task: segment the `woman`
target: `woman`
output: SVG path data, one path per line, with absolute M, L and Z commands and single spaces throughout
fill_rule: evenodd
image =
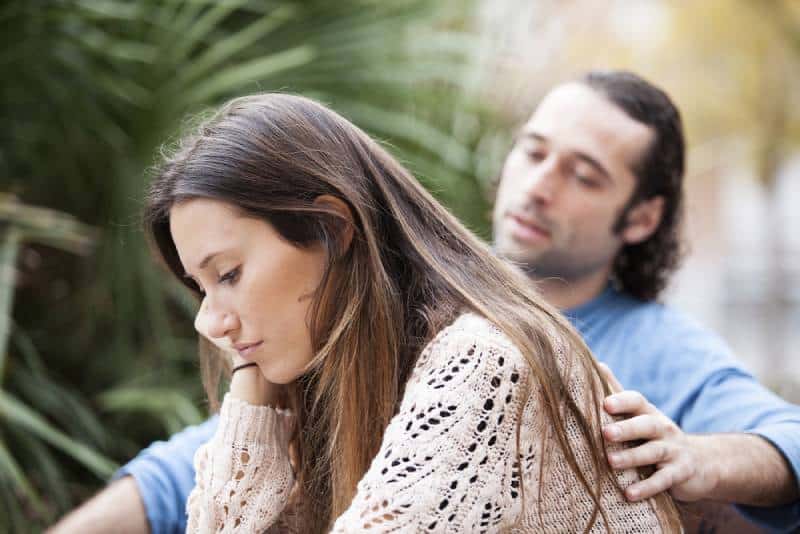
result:
M 495 532 L 612 532 L 676 531 L 680 528 L 668 497 L 628 504 L 620 490 L 639 478 L 635 471 L 613 473 L 606 463 L 599 402 L 605 392 L 593 357 L 569 324 L 540 298 L 521 273 L 492 256 L 487 248 L 428 194 L 404 168 L 360 130 L 327 108 L 302 97 L 267 94 L 235 99 L 183 141 L 158 170 L 146 208 L 146 226 L 158 252 L 172 272 L 203 299 L 195 328 L 221 349 L 204 361 L 205 385 L 213 406 L 221 368 L 233 368 L 230 389 L 222 402 L 218 432 L 196 455 L 197 485 L 188 500 L 189 532 L 259 532 L 271 527 L 302 532 Z

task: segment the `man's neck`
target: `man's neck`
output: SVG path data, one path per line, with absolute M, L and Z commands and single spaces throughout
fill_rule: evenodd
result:
M 573 280 L 568 280 L 561 278 L 550 278 L 540 279 L 532 277 L 547 302 L 561 310 L 570 309 L 583 305 L 598 296 L 607 287 L 610 270 L 602 270 L 579 279 Z

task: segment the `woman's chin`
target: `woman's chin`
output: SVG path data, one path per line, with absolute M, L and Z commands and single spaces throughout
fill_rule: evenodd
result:
M 272 368 L 265 365 L 259 365 L 261 372 L 265 379 L 271 383 L 281 385 L 285 385 L 290 383 L 297 379 L 302 373 L 291 369 L 279 368 Z

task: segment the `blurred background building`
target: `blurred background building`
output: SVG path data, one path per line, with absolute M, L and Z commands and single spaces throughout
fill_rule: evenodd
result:
M 714 0 L 694 3 L 647 0 L 553 1 L 489 0 L 482 2 L 476 20 L 482 40 L 482 72 L 487 78 L 483 86 L 511 117 L 528 111 L 556 80 L 566 80 L 590 68 L 625 68 L 634 70 L 667 89 L 683 113 L 689 145 L 686 233 L 690 247 L 686 260 L 665 298 L 723 335 L 743 361 L 760 378 L 796 400 L 800 394 L 800 229 L 800 80 L 800 12 L 797 3 Z

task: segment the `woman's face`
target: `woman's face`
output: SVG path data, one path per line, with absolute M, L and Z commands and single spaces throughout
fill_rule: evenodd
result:
M 257 363 L 264 377 L 272 383 L 286 384 L 300 376 L 313 356 L 308 318 L 312 296 L 321 281 L 327 258 L 322 246 L 300 249 L 283 240 L 274 228 L 262 220 L 244 216 L 231 205 L 220 201 L 204 199 L 195 199 L 176 204 L 170 211 L 170 231 L 186 274 L 194 280 L 205 294 L 195 323 L 197 330 L 219 346 L 236 350 L 243 359 Z

